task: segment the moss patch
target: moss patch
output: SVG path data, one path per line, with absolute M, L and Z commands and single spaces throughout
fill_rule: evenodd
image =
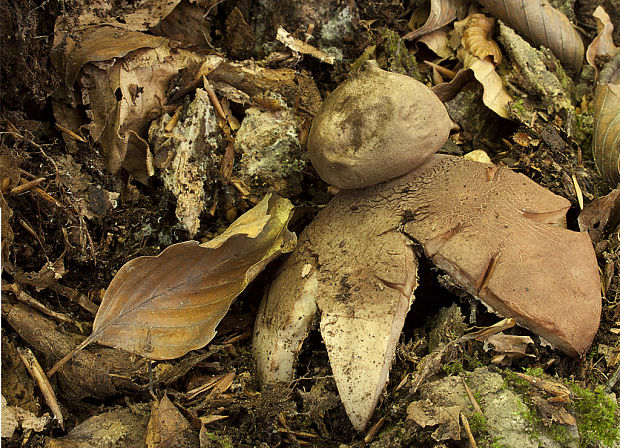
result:
M 571 384 L 570 389 L 576 396 L 571 407 L 575 414 L 577 420 L 577 424 L 581 437 L 581 446 L 584 447 L 601 442 L 604 446 L 612 446 L 615 442 L 620 441 L 620 418 L 616 401 L 606 394 L 601 386 L 593 390 L 583 388 L 576 384 Z

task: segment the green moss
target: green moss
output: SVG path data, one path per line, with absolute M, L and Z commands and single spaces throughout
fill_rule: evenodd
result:
M 229 436 L 222 436 L 212 433 L 206 432 L 201 434 L 201 439 L 204 433 L 207 444 L 205 445 L 209 448 L 234 448 L 233 442 Z
M 518 376 L 510 370 L 506 370 L 504 373 L 506 379 L 508 383 L 514 387 L 515 391 L 519 392 L 520 394 L 524 394 L 528 390 L 531 385 L 528 381 Z
M 568 386 L 574 395 L 573 403 L 566 406 L 575 416 L 580 437 L 579 442 L 582 448 L 590 446 L 611 446 L 616 442 L 620 441 L 620 415 L 616 401 L 605 393 L 601 385 L 593 390 L 581 387 L 574 383 Z M 515 391 L 519 392 L 527 407 L 519 414 L 534 428 L 530 437 L 535 440 L 539 440 L 541 433 L 550 438 L 562 446 L 568 446 L 573 439 L 567 428 L 561 424 L 555 423 L 545 427 L 537 409 L 532 405 L 527 392 L 531 387 L 530 383 L 522 379 L 509 370 L 505 370 L 506 385 L 512 385 Z M 527 374 L 538 377 L 543 375 L 542 369 L 524 369 Z
M 522 114 L 524 111 L 524 103 L 522 98 L 521 98 L 514 100 L 511 104 L 511 106 L 514 111 L 514 112 Z
M 469 420 L 470 429 L 475 436 L 481 437 L 485 437 L 488 433 L 488 426 L 486 417 L 482 414 L 476 412 L 471 415 L 468 420 Z
M 584 113 L 580 114 L 575 114 L 575 118 L 572 131 L 572 136 L 582 149 L 584 153 L 589 154 L 592 147 L 593 123 L 593 115 L 588 113 Z
M 463 365 L 459 362 L 453 362 L 451 363 L 443 366 L 443 369 L 447 375 L 452 376 L 457 375 L 462 372 L 464 371 Z
M 396 32 L 387 29 L 381 34 L 382 42 L 382 55 L 378 59 L 379 65 L 386 70 L 410 76 L 420 81 L 424 80 L 419 72 L 414 54 L 410 54 L 406 44 Z
M 610 446 L 620 440 L 620 417 L 618 413 L 617 403 L 610 397 L 606 395 L 602 387 L 598 387 L 592 391 L 575 384 L 571 384 L 570 389 L 576 396 L 571 407 L 575 414 L 579 431 L 581 438 L 581 446 L 596 445 L 599 443 L 605 446 Z
M 364 63 L 369 60 L 375 57 L 375 54 L 377 46 L 375 45 L 369 45 L 357 59 L 351 64 L 350 68 L 350 72 L 358 71 Z
M 500 441 L 496 439 L 492 441 L 491 448 L 510 448 L 508 447 L 500 442 Z
M 531 122 L 534 115 L 534 111 L 525 104 L 523 98 L 519 98 L 515 100 L 510 102 L 507 107 L 510 117 L 522 123 L 528 124 Z
M 526 367 L 528 368 L 524 368 L 525 373 L 531 376 L 536 377 L 540 377 L 543 375 L 544 371 L 543 369 L 539 367 L 538 368 L 534 368 Z

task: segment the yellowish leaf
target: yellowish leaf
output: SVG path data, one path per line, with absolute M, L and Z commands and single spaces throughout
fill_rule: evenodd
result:
M 291 251 L 296 243 L 296 235 L 286 229 L 293 207 L 289 200 L 268 194 L 259 204 L 239 218 L 221 235 L 202 245 L 193 240 L 170 246 L 158 256 L 139 257 L 125 264 L 110 283 L 94 321 L 92 333 L 76 350 L 94 342 L 126 350 L 154 360 L 179 358 L 189 351 L 203 347 L 213 339 L 216 327 L 227 312 L 231 303 L 268 263 L 282 253 Z M 71 356 L 73 351 L 52 369 L 51 374 Z

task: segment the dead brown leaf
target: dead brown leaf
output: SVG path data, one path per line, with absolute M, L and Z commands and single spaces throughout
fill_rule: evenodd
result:
M 201 348 L 215 337 L 215 329 L 236 297 L 267 263 L 281 254 L 292 250 L 296 243 L 296 235 L 285 229 L 292 213 L 292 203 L 275 195 L 268 195 L 259 204 L 236 220 L 224 233 L 206 243 L 198 244 L 195 240 L 172 245 L 155 257 L 139 257 L 125 264 L 118 272 L 106 291 L 93 325 L 93 332 L 74 352 L 93 342 L 118 348 L 155 360 L 179 358 L 191 350 Z M 73 351 L 55 365 L 50 375 L 72 356 Z
M 593 154 L 598 169 L 605 180 L 614 188 L 620 181 L 620 63 L 620 51 L 618 51 L 613 59 L 601 71 L 594 100 Z
M 480 14 L 473 14 L 469 19 L 463 32 L 462 43 L 465 49 L 471 54 L 481 59 L 490 57 L 495 65 L 501 62 L 502 55 L 498 45 L 491 37 L 491 35 L 495 27 L 495 19 Z
M 584 50 L 581 38 L 568 19 L 564 14 L 550 5 L 547 0 L 533 0 L 525 2 L 521 0 L 480 0 L 481 4 L 487 8 L 493 16 L 501 20 L 515 30 L 529 42 L 537 47 L 542 45 L 552 50 L 558 59 L 571 71 L 576 72 L 581 68 Z
M 155 26 L 171 13 L 180 2 L 182 0 L 139 0 L 134 2 L 116 5 L 112 2 L 104 0 L 96 0 L 94 1 L 84 2 L 85 8 L 77 18 L 79 26 L 88 26 L 105 24 L 132 31 L 145 31 Z M 122 16 L 122 20 L 117 19 Z
M 500 116 L 504 118 L 510 117 L 506 106 L 512 99 L 504 87 L 502 79 L 495 70 L 495 64 L 486 59 L 481 59 L 469 53 L 463 48 L 457 52 L 459 58 L 464 63 L 464 68 L 469 69 L 473 72 L 475 78 L 483 87 L 483 103 Z
M 449 45 L 449 41 L 447 33 L 443 30 L 437 30 L 420 37 L 417 41 L 419 43 L 424 43 L 427 47 L 441 58 L 444 59 L 453 56 L 453 52 Z
M 139 180 L 144 182 L 150 173 L 147 164 L 148 146 L 143 139 L 151 119 L 160 113 L 166 97 L 170 79 L 182 69 L 191 66 L 198 66 L 202 58 L 196 54 L 180 49 L 173 49 L 166 38 L 159 37 L 109 26 L 94 26 L 81 30 L 75 35 L 57 31 L 55 41 L 55 65 L 63 77 L 66 88 L 72 90 L 78 78 L 82 87 L 81 94 L 83 105 L 87 107 L 90 121 L 87 125 L 93 140 L 102 145 L 108 171 L 115 173 L 123 166 Z M 66 112 L 56 106 L 57 113 L 63 112 L 63 117 L 58 117 L 61 122 Z
M 508 355 L 509 357 L 517 359 L 527 356 L 533 356 L 526 353 L 527 348 L 529 345 L 534 343 L 533 339 L 529 336 L 508 335 L 503 333 L 498 333 L 488 338 L 485 342 L 484 349 L 488 351 L 492 347 L 496 352 Z
M 609 16 L 606 12 L 603 7 L 599 5 L 592 15 L 595 17 L 597 25 L 597 35 L 591 42 L 586 51 L 586 61 L 592 66 L 596 68 L 596 57 L 610 57 L 615 53 L 616 47 L 613 41 L 613 33 L 614 27 Z
M 615 189 L 607 195 L 598 198 L 586 206 L 579 216 L 578 221 L 580 231 L 587 232 L 595 245 L 609 232 L 615 230 L 620 222 L 620 190 Z
M 45 444 L 45 448 L 113 448 L 117 447 L 130 448 L 143 448 L 145 444 L 145 439 L 147 424 L 148 408 L 144 410 L 144 404 L 135 404 L 134 409 L 120 408 L 91 417 L 76 426 L 64 437 L 55 439 L 48 437 Z
M 146 438 L 146 444 L 148 448 L 174 448 L 178 447 L 187 448 L 199 446 L 198 435 L 193 429 L 188 421 L 174 405 L 165 394 L 159 403 L 154 403 L 151 412 L 151 417 L 148 424 Z
M 461 3 L 456 0 L 431 0 L 431 9 L 428 17 L 425 23 L 419 28 L 407 34 L 403 38 L 403 40 L 415 39 L 419 37 L 437 30 L 450 23 L 457 17 L 458 8 Z

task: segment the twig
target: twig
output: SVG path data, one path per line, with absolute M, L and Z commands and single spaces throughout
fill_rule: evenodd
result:
M 59 424 L 64 431 L 64 419 L 56 398 L 55 394 L 48 379 L 45 374 L 38 361 L 30 349 L 18 348 L 18 352 L 24 364 L 31 375 L 38 385 L 47 403 Z
M 364 438 L 364 442 L 366 443 L 370 443 L 375 438 L 377 434 L 381 429 L 384 426 L 386 419 L 385 417 L 381 417 L 368 431 L 365 437 Z
M 472 448 L 477 448 L 477 444 L 473 435 L 470 428 L 469 423 L 467 418 L 463 412 L 461 412 L 460 415 L 462 423 L 469 440 L 470 444 Z
M 462 378 L 463 384 L 469 399 L 471 403 L 475 413 L 477 413 L 481 415 L 483 414 L 481 409 L 477 401 L 468 386 L 464 378 Z
M 68 316 L 64 314 L 51 310 L 41 303 L 32 297 L 20 288 L 17 284 L 13 283 L 13 284 L 8 285 L 8 289 L 12 292 L 18 300 L 39 311 L 49 316 L 53 319 L 60 322 L 69 323 L 73 323 L 73 320 Z
M 63 296 L 76 303 L 86 310 L 92 314 L 96 314 L 98 310 L 98 306 L 90 300 L 89 300 L 87 296 L 72 288 L 62 285 L 55 281 L 48 286 L 48 288 L 57 293 Z
M 67 128 L 57 123 L 54 125 L 61 131 L 68 135 L 72 138 L 83 143 L 86 143 L 86 141 L 82 136 Z
M 610 393 L 620 378 L 620 364 L 619 364 L 616 369 L 615 371 L 608 381 L 604 389 L 606 393 Z
M 47 179 L 43 177 L 29 181 L 25 182 L 11 189 L 10 192 L 11 195 L 16 195 L 33 189 L 39 185 L 39 184 Z
M 213 89 L 205 76 L 203 76 L 203 81 L 204 87 L 213 106 L 216 112 L 221 119 L 228 120 L 222 106 L 217 97 Z

